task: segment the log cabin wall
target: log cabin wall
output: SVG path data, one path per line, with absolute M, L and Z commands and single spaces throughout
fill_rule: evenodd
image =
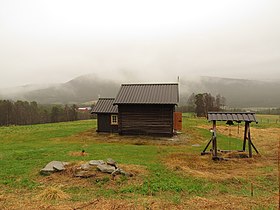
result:
M 173 136 L 173 116 L 175 105 L 155 104 L 120 104 L 118 107 L 119 112 L 118 116 L 119 120 L 119 134 L 128 135 L 146 135 L 167 136 Z
M 104 114 L 97 114 L 97 132 L 104 132 L 117 133 L 118 131 L 118 125 L 111 125 L 111 114 L 106 113 Z

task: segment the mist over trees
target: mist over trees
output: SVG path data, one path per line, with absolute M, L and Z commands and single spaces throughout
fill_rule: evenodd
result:
M 0 100 L 0 126 L 15 125 L 26 125 L 46 123 L 73 121 L 83 119 L 89 119 L 91 115 L 87 112 L 78 112 L 78 108 L 75 104 L 70 106 L 68 105 L 38 105 L 36 101 L 31 102 L 23 101 L 19 100 L 15 102 L 8 100 Z
M 206 117 L 208 111 L 219 111 L 223 110 L 226 104 L 226 98 L 218 94 L 215 97 L 213 96 L 209 93 L 200 93 L 198 94 L 192 93 L 187 100 L 186 105 L 183 106 L 178 108 L 177 110 L 179 111 L 186 112 L 195 112 L 198 117 Z

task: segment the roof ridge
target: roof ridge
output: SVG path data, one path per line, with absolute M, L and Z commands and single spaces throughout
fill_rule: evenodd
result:
M 140 86 L 153 85 L 178 85 L 178 83 L 125 83 L 121 85 L 124 86 L 131 86 L 136 85 Z
M 103 98 L 98 98 L 98 100 L 115 100 L 115 98 L 111 98 L 101 97 Z

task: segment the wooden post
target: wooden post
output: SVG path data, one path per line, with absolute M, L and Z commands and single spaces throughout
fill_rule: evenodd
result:
M 249 157 L 252 158 L 252 148 L 251 139 L 250 130 L 250 126 L 248 123 L 248 145 L 249 153 Z
M 246 142 L 247 138 L 248 128 L 249 122 L 245 122 L 245 129 L 244 134 L 243 147 L 243 151 L 247 150 L 246 149 Z
M 252 141 L 251 140 L 251 144 L 253 148 L 256 152 L 258 155 L 259 153 Z
M 213 145 L 212 143 L 213 147 L 212 149 L 213 155 L 213 157 L 217 157 L 217 143 L 216 128 L 216 121 L 213 121 L 213 141 L 212 139 Z
M 208 147 L 213 140 L 213 137 L 212 137 L 207 144 L 203 151 L 202 153 L 201 151 L 201 155 L 205 155 L 206 153 L 206 151 Z

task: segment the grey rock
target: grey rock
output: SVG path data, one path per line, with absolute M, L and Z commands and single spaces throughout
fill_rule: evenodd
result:
M 122 169 L 119 168 L 119 170 L 120 174 L 121 174 L 128 177 L 132 177 L 134 175 L 131 173 L 127 172 Z
M 116 161 L 112 160 L 114 159 L 108 158 L 107 160 L 107 164 L 113 166 L 117 168 L 117 164 Z
M 40 173 L 46 173 L 50 172 L 49 173 L 58 171 L 62 171 L 66 169 L 65 168 L 64 166 L 69 164 L 66 162 L 56 161 L 52 161 L 50 162 L 42 169 L 41 169 Z
M 102 160 L 91 160 L 90 162 L 89 160 L 89 165 L 96 166 L 101 165 L 106 163 Z
M 114 170 L 111 174 L 114 176 L 120 174 L 128 177 L 132 177 L 134 175 L 131 173 L 129 173 L 120 168 L 118 168 Z
M 114 170 L 111 174 L 114 176 L 121 173 L 120 170 L 120 168 L 118 168 Z
M 87 164 L 82 164 L 79 168 L 83 170 L 89 170 L 91 167 L 92 166 L 88 164 L 90 163 L 85 163 Z
M 110 173 L 110 174 L 114 172 L 115 171 L 115 167 L 110 165 L 104 164 L 100 165 L 97 166 L 97 167 L 101 172 L 106 173 Z

